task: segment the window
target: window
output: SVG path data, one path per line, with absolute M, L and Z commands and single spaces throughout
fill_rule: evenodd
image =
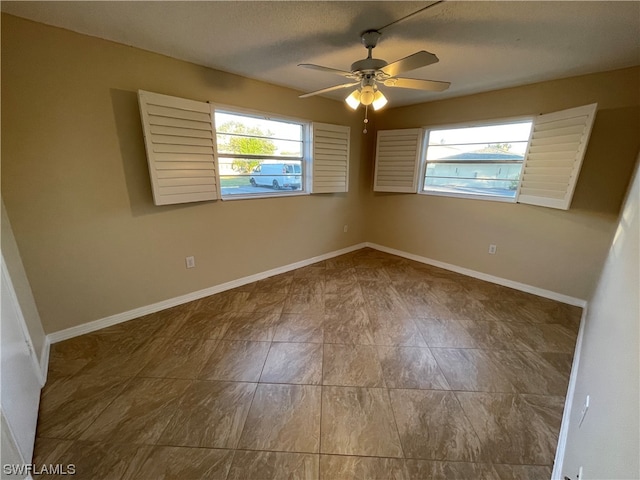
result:
M 268 118 L 257 115 L 238 113 L 215 109 L 214 115 L 221 197 L 279 195 L 294 192 L 305 192 L 307 188 L 305 181 L 305 141 L 308 129 L 306 123 Z
M 570 208 L 571 203 L 597 111 L 597 103 L 536 116 L 530 120 L 496 122 L 479 126 L 462 126 L 446 128 L 383 130 L 377 132 L 373 190 L 382 192 L 419 193 L 460 197 L 510 201 L 566 210 Z M 423 181 L 418 183 L 421 170 Z
M 139 90 L 138 97 L 154 204 L 165 205 L 216 200 L 220 198 L 258 198 L 266 196 L 339 193 L 349 192 L 350 127 L 346 126 L 271 118 L 258 113 L 241 113 L 213 106 L 208 103 Z
M 425 153 L 426 165 L 422 192 L 437 194 L 490 197 L 511 199 L 515 200 L 532 126 L 532 120 L 478 126 L 428 130 Z

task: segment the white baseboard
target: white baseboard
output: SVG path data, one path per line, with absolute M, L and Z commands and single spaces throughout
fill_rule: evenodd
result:
M 373 243 L 366 242 L 365 246 L 381 251 L 451 271 L 486 281 L 557 301 L 567 304 L 584 308 L 587 304 L 586 300 L 580 299 L 537 287 L 510 280 L 451 264 L 409 253 Z
M 563 480 L 562 472 L 571 414 L 579 367 L 582 345 L 588 309 L 588 305 L 583 310 L 577 338 L 576 342 L 568 387 L 565 402 L 554 463 L 551 480 Z
M 300 268 L 347 253 L 364 248 L 367 244 L 361 243 L 349 247 L 269 270 L 204 289 L 124 312 L 59 331 L 47 335 L 47 342 L 52 344 L 95 331 L 149 314 L 228 290 L 276 275 Z

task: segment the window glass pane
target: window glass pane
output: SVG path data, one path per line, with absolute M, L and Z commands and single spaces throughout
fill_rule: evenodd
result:
M 301 124 L 293 123 L 243 115 L 220 112 L 215 112 L 215 119 L 219 153 L 269 155 L 298 157 L 302 156 L 303 129 Z
M 427 167 L 423 190 L 442 193 L 494 196 L 514 198 L 517 188 L 530 133 L 532 121 L 505 124 L 435 130 L 430 130 L 426 156 Z
M 505 124 L 437 130 L 430 130 L 429 145 L 458 145 L 468 143 L 498 143 L 522 141 L 528 141 L 531 125 L 531 121 Z
M 480 163 L 474 164 L 438 163 L 427 165 L 427 174 L 424 190 L 434 190 L 443 192 L 496 195 L 511 197 L 515 195 L 520 174 L 521 164 L 484 164 Z
M 260 135 L 268 137 L 279 138 L 287 140 L 302 140 L 302 128 L 300 124 L 263 118 L 254 116 L 235 114 L 223 112 L 215 112 L 216 127 L 218 131 L 230 131 L 239 124 L 248 129 L 252 129 L 261 132 Z M 222 128 L 225 124 L 227 127 Z
M 478 179 L 507 180 L 518 180 L 521 168 L 520 164 L 484 164 L 480 163 L 466 164 L 444 163 L 437 163 L 435 164 L 429 164 L 427 168 L 427 177 L 436 177 L 454 179 L 462 181 L 466 179 L 470 179 L 474 180 Z
M 304 189 L 303 179 L 304 135 L 304 124 L 270 119 L 258 116 L 237 114 L 226 112 L 215 112 L 215 118 L 217 137 L 218 164 L 222 196 L 237 195 L 270 195 Z
M 272 194 L 282 192 L 299 190 L 303 189 L 302 176 L 302 161 L 296 160 L 279 161 L 241 158 L 219 157 L 220 182 L 222 195 Z
M 429 146 L 427 152 L 427 161 L 443 159 L 447 161 L 458 160 L 479 160 L 483 161 L 496 160 L 522 160 L 526 151 L 527 141 L 522 142 L 496 143 L 479 143 L 458 145 L 442 146 Z
M 217 140 L 218 152 L 221 154 L 236 154 L 249 155 L 272 156 L 280 156 L 298 158 L 302 158 L 302 142 L 298 141 L 282 140 L 235 133 L 225 134 L 217 132 Z M 232 128 L 239 130 L 236 126 Z

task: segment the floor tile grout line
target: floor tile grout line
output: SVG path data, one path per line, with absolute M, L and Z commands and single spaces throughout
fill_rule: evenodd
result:
M 382 376 L 383 384 L 384 388 L 388 390 L 388 386 L 386 377 L 382 362 L 382 360 L 379 349 L 379 346 L 375 345 L 372 345 L 374 352 L 379 364 Z M 397 424 L 396 427 L 397 429 Z
M 451 384 L 444 370 L 438 361 L 437 356 L 433 354 L 433 353 L 430 347 L 429 351 L 432 357 L 436 363 L 436 365 L 440 374 L 443 378 L 447 385 L 449 391 L 453 390 L 451 386 Z
M 407 459 L 404 446 L 401 436 L 396 415 L 391 397 L 391 393 L 389 388 L 385 388 L 386 392 L 387 398 L 389 402 L 389 407 L 394 420 L 394 424 L 398 438 L 399 443 L 400 445 L 400 449 L 402 453 L 402 458 Z
M 484 444 L 481 439 L 479 434 L 471 421 L 467 412 L 464 408 L 458 396 L 458 392 L 451 392 L 460 409 L 466 421 L 470 426 L 475 436 L 478 441 L 479 448 L 480 450 L 478 454 L 481 460 L 485 454 L 483 450 Z M 488 393 L 486 392 L 463 392 L 466 393 Z
M 432 387 L 428 388 L 412 387 L 403 386 L 399 387 L 336 384 L 328 384 L 324 385 L 313 383 L 301 383 L 268 381 L 245 380 L 229 379 L 222 379 L 218 378 L 206 379 L 178 377 L 113 377 L 125 380 L 141 379 L 156 380 L 177 380 L 188 381 L 194 383 L 236 383 L 245 384 L 268 385 L 308 386 L 322 386 L 342 388 L 361 388 L 374 389 L 427 391 L 442 392 L 465 393 L 492 393 L 513 394 L 528 395 L 546 397 L 565 397 L 565 395 L 550 394 L 530 391 L 504 391 L 482 390 L 444 388 L 436 388 Z M 58 438 L 56 437 L 46 437 L 49 438 Z
M 247 410 L 247 414 L 246 415 L 241 429 L 234 447 L 237 450 L 240 445 L 246 427 L 246 423 L 252 408 L 258 388 L 260 384 L 256 382 L 255 384 L 256 386 L 254 389 L 250 404 Z
M 228 479 L 234 464 L 236 456 L 237 450 L 233 448 L 232 453 L 231 460 L 230 460 L 228 468 L 225 477 L 224 475 L 224 480 Z
M 402 461 L 411 460 L 434 462 L 445 462 L 449 464 L 476 464 L 522 466 L 532 466 L 549 467 L 553 464 L 543 463 L 490 462 L 492 461 L 475 462 L 460 460 L 447 460 L 442 458 L 422 457 L 396 457 L 380 455 L 347 454 L 339 453 L 333 453 L 311 452 L 300 450 L 253 449 L 237 447 L 233 448 L 185 445 L 165 443 L 160 444 L 122 442 L 110 442 L 103 440 L 75 440 L 63 439 L 52 437 L 37 437 L 44 440 L 57 440 L 71 443 L 78 443 L 105 444 L 114 445 L 128 445 L 141 448 L 146 447 L 151 449 L 158 448 L 179 448 L 233 452 L 268 453 L 296 455 L 326 456 L 341 457 L 349 458 L 354 457 L 366 459 L 386 459 Z

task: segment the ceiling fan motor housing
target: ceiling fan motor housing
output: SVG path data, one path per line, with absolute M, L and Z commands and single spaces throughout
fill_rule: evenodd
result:
M 367 30 L 361 34 L 361 40 L 366 49 L 370 49 L 375 48 L 380 37 L 381 33 L 377 30 Z
M 354 62 L 351 66 L 351 72 L 355 73 L 358 72 L 366 74 L 367 73 L 374 73 L 378 70 L 388 65 L 388 63 L 381 59 L 369 58 L 368 58 Z

